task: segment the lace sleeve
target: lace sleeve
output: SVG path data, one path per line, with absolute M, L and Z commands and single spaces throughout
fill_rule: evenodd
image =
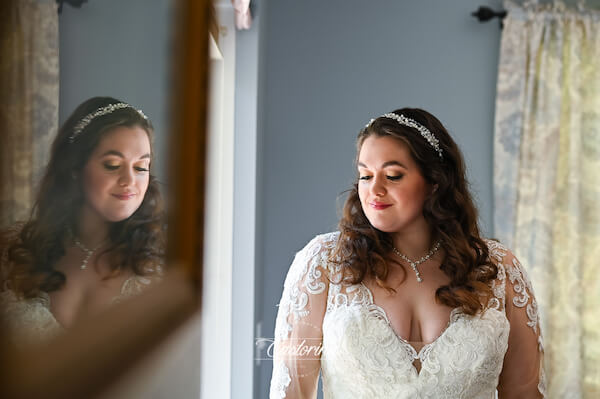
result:
M 270 399 L 294 398 L 316 398 L 317 385 L 320 367 L 320 358 L 322 347 L 322 324 L 326 308 L 329 282 L 327 270 L 328 258 L 331 249 L 335 244 L 335 233 L 316 237 L 302 250 L 296 255 L 287 275 L 276 321 L 273 356 L 274 360 L 270 391 Z
M 532 286 L 525 269 L 509 250 L 505 249 L 505 254 L 499 264 L 499 273 L 504 281 L 505 305 L 506 316 L 510 323 L 510 330 L 507 350 L 502 371 L 500 377 L 498 389 L 499 398 L 545 398 L 545 379 L 543 367 L 543 349 L 537 305 Z

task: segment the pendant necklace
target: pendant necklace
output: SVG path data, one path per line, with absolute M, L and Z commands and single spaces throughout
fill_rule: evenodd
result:
M 414 272 L 415 272 L 417 280 L 420 284 L 423 280 L 417 266 L 423 263 L 429 259 L 434 254 L 438 251 L 441 245 L 441 241 L 438 240 L 426 255 L 425 255 L 418 260 L 414 261 L 410 259 L 393 246 L 392 247 L 393 252 L 398 256 L 405 261 L 409 263 Z
M 85 259 L 84 257 L 83 262 L 80 267 L 81 270 L 85 270 L 87 268 L 87 264 L 90 259 L 95 252 L 106 242 L 106 240 L 97 245 L 95 248 L 91 249 L 88 248 L 76 238 L 71 229 L 68 230 L 70 234 L 73 239 L 74 244 L 86 254 Z

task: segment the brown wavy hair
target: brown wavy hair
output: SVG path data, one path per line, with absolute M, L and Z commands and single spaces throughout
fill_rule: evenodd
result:
M 393 119 L 379 117 L 359 132 L 357 143 L 357 161 L 363 142 L 370 136 L 384 137 L 389 136 L 405 143 L 425 180 L 432 185 L 437 185 L 437 189 L 426 200 L 423 207 L 423 214 L 432 231 L 433 238 L 440 241 L 446 255 L 440 267 L 451 280 L 449 284 L 439 287 L 436 292 L 436 301 L 454 308 L 460 306 L 465 313 L 472 315 L 484 309 L 492 294 L 489 282 L 497 277 L 497 266 L 490 261 L 487 245 L 480 236 L 477 220 L 477 211 L 468 188 L 463 157 L 458 147 L 440 121 L 429 113 L 421 109 L 403 108 L 392 112 L 413 119 L 430 130 L 438 140 L 443 153 L 443 160 L 417 129 L 401 125 Z M 349 192 L 339 224 L 340 236 L 337 246 L 330 260 L 341 265 L 347 273 L 347 281 L 354 284 L 361 282 L 367 276 L 373 277 L 377 285 L 392 291 L 386 284 L 390 263 L 396 263 L 404 270 L 406 279 L 406 268 L 390 256 L 393 244 L 391 235 L 373 227 L 363 212 L 359 197 L 357 180 Z
M 84 202 L 84 196 L 80 180 L 85 164 L 104 135 L 118 127 L 139 127 L 147 132 L 152 149 L 153 125 L 132 107 L 118 109 L 108 114 L 95 117 L 71 143 L 70 139 L 77 123 L 87 115 L 102 107 L 123 101 L 109 97 L 95 97 L 87 100 L 77 107 L 60 129 L 52 145 L 50 159 L 43 177 L 28 221 L 18 226 L 16 237 L 5 231 L 3 236 L 9 270 L 5 275 L 1 289 L 11 289 L 25 298 L 37 296 L 41 292 L 51 292 L 59 289 L 65 284 L 66 278 L 64 274 L 54 269 L 55 263 L 66 254 L 64 243 L 69 239 L 68 231 L 75 226 L 80 209 Z M 141 205 L 131 216 L 124 220 L 112 223 L 109 228 L 110 245 L 99 256 L 109 256 L 109 265 L 113 272 L 128 269 L 139 275 L 159 273 L 165 249 L 163 205 L 156 177 L 151 172 L 147 190 Z

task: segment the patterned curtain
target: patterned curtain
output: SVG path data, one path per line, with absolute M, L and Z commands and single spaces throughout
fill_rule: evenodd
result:
M 527 1 L 524 6 L 505 1 L 508 16 L 504 22 L 502 37 L 497 92 L 494 151 L 495 236 L 510 246 L 527 267 L 536 291 L 543 328 L 549 398 L 600 398 L 600 11 L 587 9 L 580 0 L 577 7 L 568 7 L 554 0 L 549 6 Z
M 59 45 L 57 5 L 55 0 L 2 0 L 0 7 L 0 30 L 2 31 L 0 47 L 0 227 L 6 226 L 28 217 L 35 192 L 35 186 L 48 159 L 50 140 L 56 135 L 58 122 L 59 79 L 58 68 L 58 49 Z

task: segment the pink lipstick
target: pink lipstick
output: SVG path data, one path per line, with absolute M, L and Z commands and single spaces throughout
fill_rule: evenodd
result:
M 369 204 L 373 209 L 378 210 L 382 210 L 387 208 L 391 206 L 391 204 L 387 204 L 374 201 L 376 202 L 370 202 Z
M 136 195 L 132 193 L 126 193 L 124 194 L 113 194 L 113 196 L 120 200 L 128 200 L 134 197 Z

